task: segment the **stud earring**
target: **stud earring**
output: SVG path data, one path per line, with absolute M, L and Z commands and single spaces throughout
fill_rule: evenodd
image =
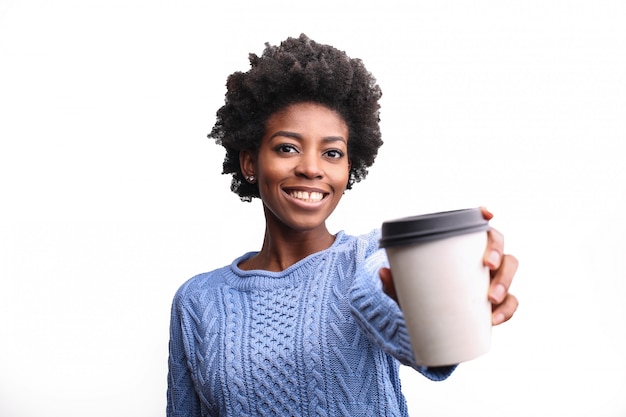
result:
M 256 179 L 254 175 L 251 175 L 245 178 L 251 183 L 254 183 Z

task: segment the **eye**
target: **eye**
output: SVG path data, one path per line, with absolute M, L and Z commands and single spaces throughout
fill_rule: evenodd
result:
M 297 148 L 293 145 L 289 144 L 280 144 L 275 148 L 277 152 L 282 153 L 296 153 L 298 152 Z
M 341 151 L 336 149 L 330 149 L 325 152 L 325 155 L 333 159 L 339 159 L 343 157 L 344 156 L 344 152 Z

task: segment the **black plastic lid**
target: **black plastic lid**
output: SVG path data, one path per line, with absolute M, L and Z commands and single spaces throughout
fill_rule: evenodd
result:
M 384 248 L 388 247 L 425 242 L 463 234 L 483 231 L 487 231 L 489 227 L 488 221 L 483 216 L 480 208 L 465 209 L 407 217 L 384 222 L 382 226 L 382 237 L 380 241 L 380 247 Z

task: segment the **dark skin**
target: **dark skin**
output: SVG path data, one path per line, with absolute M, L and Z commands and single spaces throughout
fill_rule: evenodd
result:
M 518 267 L 518 260 L 513 256 L 508 254 L 504 254 L 504 238 L 502 234 L 495 229 L 491 229 L 488 233 L 488 244 L 484 254 L 483 262 L 490 270 L 491 279 L 488 297 L 492 305 L 492 324 L 497 325 L 501 324 L 509 320 L 515 312 L 519 303 L 516 297 L 508 291 Z M 383 289 L 386 294 L 397 302 L 398 300 L 396 293 L 391 270 L 388 268 L 381 268 L 379 274 L 383 285 Z M 493 214 L 483 207 L 480 208 L 486 221 L 493 218 Z
M 258 186 L 263 204 L 266 223 L 266 229 L 262 247 L 258 254 L 238 265 L 243 269 L 260 269 L 274 271 L 282 271 L 309 255 L 326 249 L 331 246 L 335 238 L 328 230 L 325 222 L 341 200 L 349 178 L 350 163 L 348 157 L 348 126 L 340 115 L 324 106 L 313 103 L 300 103 L 288 107 L 270 116 L 266 124 L 266 131 L 257 152 L 243 151 L 239 155 L 242 171 L 250 182 L 250 175 Z

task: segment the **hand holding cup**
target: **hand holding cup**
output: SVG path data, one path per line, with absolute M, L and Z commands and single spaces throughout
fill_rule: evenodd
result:
M 517 299 L 507 292 L 518 264 L 513 256 L 503 254 L 503 238 L 501 234 L 487 225 L 493 214 L 482 208 L 436 213 L 384 222 L 381 246 L 386 249 L 395 279 L 388 268 L 381 269 L 380 274 L 385 292 L 397 301 L 403 311 L 418 364 L 430 366 L 448 365 L 472 359 L 488 352 L 491 338 L 491 325 L 499 324 L 509 319 L 517 307 Z

